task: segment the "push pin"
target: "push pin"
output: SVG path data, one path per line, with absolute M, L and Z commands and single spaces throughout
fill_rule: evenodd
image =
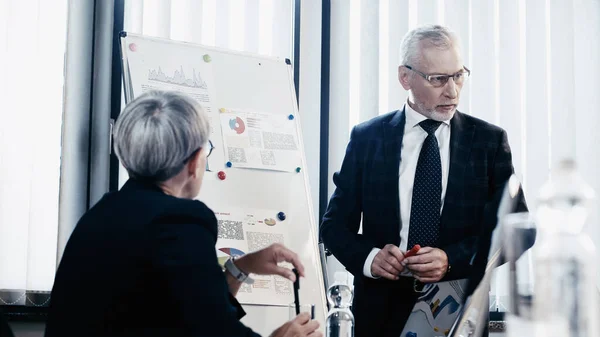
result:
M 218 174 L 218 178 L 221 180 L 225 180 L 226 178 L 226 173 L 223 171 L 219 171 Z
M 291 113 L 288 117 L 289 120 L 293 120 L 294 119 L 294 115 L 292 114 Z
M 228 161 L 226 164 L 227 167 L 230 168 L 232 167 L 232 163 Z
M 296 170 L 297 173 L 301 172 L 301 168 L 299 167 L 297 167 Z
M 286 216 L 284 212 L 279 212 L 277 215 L 277 216 L 280 221 L 284 221 L 286 218 Z
M 208 63 L 209 62 L 211 62 L 211 58 L 210 55 L 206 54 L 204 55 L 203 56 L 203 60 Z

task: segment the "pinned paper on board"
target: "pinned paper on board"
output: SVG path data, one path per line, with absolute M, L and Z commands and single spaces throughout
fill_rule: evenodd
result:
M 301 154 L 298 141 L 295 122 L 284 115 L 241 111 L 219 108 L 225 155 L 234 168 L 249 168 L 291 172 L 295 172 L 301 163 Z
M 129 43 L 129 49 L 134 52 L 128 54 L 128 62 L 136 67 L 130 67 L 131 76 L 137 79 L 132 87 L 135 97 L 143 93 L 154 90 L 167 91 L 176 91 L 186 94 L 200 104 L 208 117 L 210 128 L 210 133 L 209 137 L 211 150 L 211 155 L 207 162 L 206 170 L 210 172 L 223 168 L 224 156 L 218 110 L 214 108 L 214 100 L 216 95 L 215 84 L 214 67 L 212 63 L 199 60 L 192 55 L 179 57 L 176 63 L 165 63 L 165 59 L 170 59 L 167 51 L 155 50 L 151 53 L 145 53 L 146 42 Z M 205 180 L 217 180 L 218 176 L 214 174 L 205 174 Z
M 228 211 L 219 211 L 215 212 L 218 222 L 217 258 L 222 266 L 229 257 L 239 256 L 265 248 L 274 243 L 285 244 L 290 235 L 286 226 L 281 221 L 277 221 L 277 211 L 257 209 L 233 209 Z M 251 275 L 254 280 L 253 284 L 243 284 L 238 292 L 237 298 L 240 303 L 247 304 L 280 305 L 287 305 L 293 301 L 293 284 L 288 280 L 279 276 L 269 275 Z

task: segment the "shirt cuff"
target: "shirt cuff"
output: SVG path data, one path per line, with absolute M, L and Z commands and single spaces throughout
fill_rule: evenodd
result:
M 363 275 L 369 278 L 375 279 L 380 278 L 377 276 L 373 276 L 371 273 L 371 266 L 375 257 L 377 254 L 381 249 L 377 248 L 373 248 L 366 260 L 363 269 Z

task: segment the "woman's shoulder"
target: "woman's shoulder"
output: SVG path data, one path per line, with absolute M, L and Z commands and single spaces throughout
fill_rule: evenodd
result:
M 209 207 L 199 200 L 191 200 L 172 197 L 165 198 L 164 207 L 153 222 L 172 225 L 183 224 L 187 225 L 194 224 L 200 225 L 206 227 L 216 238 L 217 232 L 217 220 L 214 212 Z

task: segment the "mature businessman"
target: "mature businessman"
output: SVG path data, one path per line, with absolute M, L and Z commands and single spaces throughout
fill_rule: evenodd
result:
M 506 132 L 498 127 L 457 111 L 461 89 L 471 72 L 463 63 L 457 37 L 445 27 L 430 24 L 408 32 L 401 43 L 398 76 L 401 86 L 410 93 L 406 104 L 398 110 L 372 119 L 353 128 L 341 169 L 333 177 L 336 187 L 321 225 L 321 235 L 325 244 L 341 263 L 355 276 L 353 309 L 355 317 L 355 336 L 399 336 L 416 300 L 415 283 L 426 283 L 470 277 L 471 261 L 477 248 L 484 206 L 505 183 L 514 170 Z M 422 247 L 416 256 L 404 257 L 405 252 L 417 243 Z M 362 220 L 362 234 L 357 234 Z

